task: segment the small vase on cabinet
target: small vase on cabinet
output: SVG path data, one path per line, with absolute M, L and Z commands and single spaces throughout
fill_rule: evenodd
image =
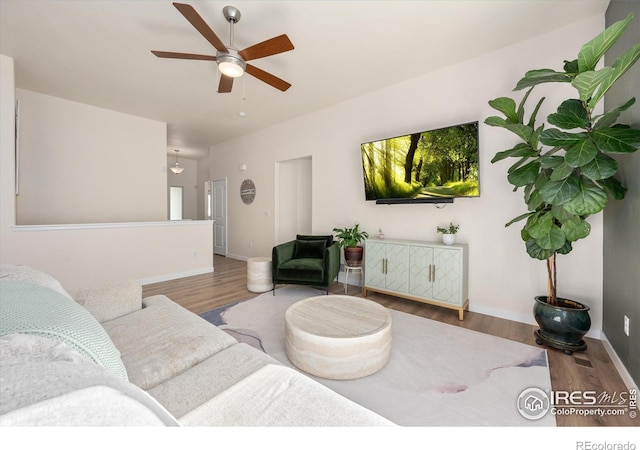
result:
M 455 243 L 455 239 L 456 235 L 454 234 L 443 234 L 442 236 L 442 240 L 445 245 L 452 245 Z

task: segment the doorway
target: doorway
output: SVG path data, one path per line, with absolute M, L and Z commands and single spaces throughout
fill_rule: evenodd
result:
M 312 230 L 312 156 L 277 162 L 277 177 L 276 220 L 276 243 L 281 243 L 296 239 L 296 234 L 311 234 Z
M 169 191 L 169 220 L 183 220 L 183 196 L 184 194 L 182 186 L 170 186 Z
M 211 217 L 214 221 L 213 228 L 213 253 L 218 255 L 227 256 L 227 178 L 222 179 L 212 180 L 210 184 L 211 188 Z

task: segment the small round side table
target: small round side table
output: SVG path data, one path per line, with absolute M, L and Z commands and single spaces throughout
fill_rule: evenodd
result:
M 256 257 L 248 259 L 247 264 L 247 289 L 252 292 L 259 293 L 266 292 L 273 289 L 272 274 L 272 262 L 270 257 Z
M 362 265 L 358 266 L 352 266 L 345 264 L 345 277 L 344 284 L 345 294 L 347 293 L 348 285 L 348 281 L 349 273 L 352 272 L 359 272 L 362 281 L 364 281 L 363 278 L 364 274 Z

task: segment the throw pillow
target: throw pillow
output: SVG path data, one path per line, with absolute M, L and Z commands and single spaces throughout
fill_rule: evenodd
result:
M 60 293 L 44 287 L 25 282 L 15 281 L 2 281 L 0 285 L 0 336 L 16 333 L 35 335 L 52 338 L 65 343 L 79 352 L 123 379 L 128 380 L 127 373 L 119 352 L 104 329 L 90 313 L 72 299 Z
M 326 243 L 326 247 L 327 247 L 331 246 L 334 242 L 333 237 L 332 235 L 297 235 L 296 238 L 298 240 L 324 240 Z
M 324 255 L 324 251 L 326 247 L 326 240 L 296 240 L 294 255 L 294 259 L 307 258 L 323 259 Z

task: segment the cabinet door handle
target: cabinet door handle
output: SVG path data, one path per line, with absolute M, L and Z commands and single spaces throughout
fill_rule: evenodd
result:
M 385 257 L 384 262 L 384 273 L 387 274 L 388 272 L 388 261 Z
M 434 265 L 432 265 L 432 281 L 435 282 L 436 280 L 436 266 Z
M 432 270 L 433 266 L 434 265 L 430 264 L 428 270 L 428 281 L 430 282 L 434 281 L 432 279 Z

